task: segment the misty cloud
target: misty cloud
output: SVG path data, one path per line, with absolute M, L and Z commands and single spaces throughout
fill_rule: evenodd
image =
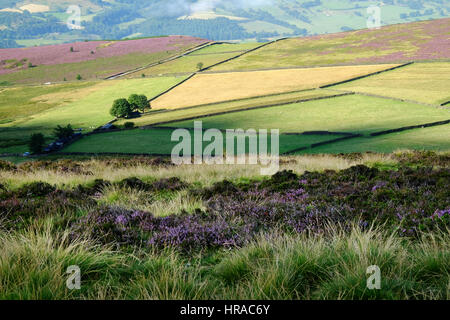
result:
M 257 8 L 263 6 L 272 4 L 274 0 L 171 0 L 169 1 L 163 1 L 152 6 L 152 13 L 154 16 L 169 17 L 176 17 L 201 12 L 208 12 L 213 11 L 217 8 L 222 7 L 231 7 L 237 9 L 242 9 Z
M 258 7 L 271 4 L 273 0 L 214 0 L 198 0 L 190 5 L 190 13 L 195 13 L 199 12 L 212 11 L 218 7 L 222 5 L 230 5 L 236 8 L 246 9 Z

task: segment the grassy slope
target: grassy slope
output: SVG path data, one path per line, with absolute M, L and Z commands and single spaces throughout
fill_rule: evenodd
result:
M 322 146 L 308 150 L 299 152 L 298 154 L 309 153 L 340 153 L 363 152 L 369 151 L 387 153 L 401 149 L 420 150 L 429 150 L 450 151 L 450 124 L 446 125 L 417 129 L 374 137 L 369 137 L 357 138 Z
M 171 135 L 174 129 L 150 129 L 144 130 L 138 129 L 92 135 L 84 138 L 65 148 L 62 152 L 76 152 L 99 153 L 103 152 L 122 153 L 163 154 L 170 155 L 174 146 L 179 142 L 171 142 Z M 280 135 L 280 154 L 289 151 L 318 142 L 329 140 L 338 137 L 333 135 L 322 136 L 318 135 L 296 136 L 292 136 Z M 206 142 L 202 145 L 205 147 L 210 143 Z M 191 135 L 193 140 L 194 134 L 191 129 Z M 269 149 L 271 144 L 269 139 L 268 143 Z M 248 153 L 248 140 L 246 150 Z
M 89 87 L 93 85 L 93 82 L 76 82 L 72 83 L 44 86 L 26 86 L 0 89 L 0 124 L 4 124 L 15 120 L 33 115 L 56 106 L 58 102 L 56 101 L 50 101 L 44 97 L 50 94 L 56 94 L 60 93 L 65 95 L 64 100 L 68 99 L 68 95 L 73 91 Z
M 278 129 L 282 132 L 297 132 L 322 130 L 357 133 L 367 133 L 437 121 L 450 119 L 450 114 L 449 110 L 423 106 L 415 104 L 370 97 L 354 95 L 288 105 L 240 112 L 210 117 L 202 119 L 205 128 L 257 128 Z M 193 121 L 184 121 L 170 124 L 170 126 L 193 127 Z
M 378 71 L 390 68 L 395 65 L 369 65 L 365 66 L 356 66 L 334 67 L 303 69 L 290 69 L 246 72 L 242 73 L 226 73 L 198 74 L 192 79 L 152 102 L 153 108 L 173 108 L 184 107 L 250 97 L 298 90 L 315 88 L 325 84 L 329 84 Z
M 112 75 L 134 69 L 154 63 L 182 53 L 196 45 L 195 43 L 187 44 L 181 42 L 172 44 L 170 48 L 158 52 L 148 53 L 137 52 L 105 58 L 95 58 L 95 52 L 92 56 L 96 60 L 92 60 L 72 63 L 66 63 L 54 65 L 38 65 L 32 68 L 26 68 L 7 74 L 0 75 L 0 82 L 5 82 L 15 84 L 40 84 L 48 82 L 62 82 L 65 78 L 69 81 L 77 79 L 77 75 L 81 75 L 83 78 L 88 80 L 105 78 Z M 30 61 L 33 62 L 31 56 Z
M 374 94 L 403 99 L 408 99 L 431 104 L 438 104 L 446 102 L 450 100 L 450 63 L 417 63 L 395 70 L 363 79 L 333 87 L 333 89 L 340 89 L 366 93 Z
M 153 76 L 154 75 L 177 74 L 188 73 L 193 73 L 198 71 L 197 63 L 203 63 L 204 68 L 228 59 L 240 54 L 235 52 L 236 53 L 222 53 L 216 54 L 194 55 L 188 55 L 172 61 L 141 70 L 138 72 L 129 75 L 128 78 L 133 78 L 140 77 L 144 74 Z
M 197 64 L 202 63 L 204 68 L 236 56 L 246 51 L 261 45 L 260 43 L 254 43 L 232 44 L 225 43 L 223 44 L 216 44 L 209 46 L 175 60 L 162 64 L 139 71 L 128 76 L 130 78 L 141 77 L 142 74 L 149 75 L 172 74 L 183 73 L 192 73 L 198 71 Z
M 373 62 L 395 62 L 428 59 L 428 55 L 422 56 L 419 50 L 431 51 L 435 50 L 436 55 L 432 59 L 447 56 L 445 46 L 440 49 L 434 48 L 435 44 L 426 45 L 437 35 L 444 38 L 450 24 L 450 18 L 441 20 L 421 22 L 383 27 L 379 30 L 365 30 L 303 38 L 293 38 L 277 42 L 225 64 L 213 68 L 213 70 L 250 70 L 268 68 L 300 66 L 311 66 L 341 64 L 354 64 L 360 62 L 368 63 Z
M 104 124 L 113 119 L 109 112 L 113 101 L 119 98 L 128 97 L 131 93 L 145 94 L 150 98 L 160 93 L 185 78 L 181 77 L 161 77 L 157 78 L 126 80 L 119 80 L 100 82 L 95 85 L 79 91 L 75 93 L 77 98 L 65 104 L 63 102 L 67 95 L 63 93 L 58 93 L 47 95 L 47 99 L 58 101 L 58 106 L 32 116 L 24 120 L 18 121 L 0 126 L 0 131 L 6 139 L 27 139 L 32 132 L 42 132 L 48 135 L 56 125 L 65 125 L 70 123 L 74 127 L 89 130 Z
M 47 82 L 62 82 L 65 77 L 68 81 L 75 80 L 79 73 L 85 79 L 101 79 L 111 75 L 132 69 L 155 62 L 173 55 L 173 53 L 160 52 L 152 54 L 130 54 L 121 56 L 106 58 L 102 58 L 94 60 L 76 63 L 70 63 L 55 65 L 43 65 L 32 68 L 28 68 L 9 74 L 0 75 L 0 81 L 7 81 L 14 84 L 25 84 L 36 83 L 41 84 Z
M 323 90 L 308 90 L 306 91 L 300 91 L 296 92 L 279 94 L 255 98 L 242 99 L 235 101 L 230 101 L 184 108 L 169 109 L 157 112 L 152 112 L 139 118 L 136 118 L 132 120 L 137 126 L 149 125 L 161 122 L 174 121 L 194 117 L 204 116 L 204 115 L 245 109 L 264 106 L 281 103 L 287 103 L 299 100 L 323 97 L 336 94 L 334 92 Z M 129 120 L 121 120 L 117 123 L 122 124 Z

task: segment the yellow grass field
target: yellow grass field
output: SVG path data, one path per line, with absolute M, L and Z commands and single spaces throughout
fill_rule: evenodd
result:
M 439 104 L 444 103 L 450 100 L 450 62 L 434 62 L 432 63 L 415 63 L 409 66 L 356 81 L 343 84 L 332 88 L 381 95 L 396 98 L 414 100 L 420 102 L 432 104 Z
M 383 64 L 381 65 L 368 65 L 291 69 L 257 71 L 247 72 L 216 73 L 208 74 L 198 74 L 188 81 L 152 102 L 153 109 L 174 109 L 217 102 L 293 91 L 298 90 L 316 88 L 323 85 L 334 83 L 355 77 L 387 69 L 396 66 L 391 64 Z

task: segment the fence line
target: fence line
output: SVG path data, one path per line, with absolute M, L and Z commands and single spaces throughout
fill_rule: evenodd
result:
M 321 89 L 327 88 L 338 85 L 354 81 L 361 79 L 379 74 L 390 71 L 407 66 L 412 64 L 414 63 L 413 61 L 401 65 L 386 69 L 375 72 L 368 74 L 356 77 L 342 81 L 331 84 L 325 85 L 318 88 L 322 88 Z
M 273 107 L 281 106 L 298 103 L 313 101 L 317 100 L 330 99 L 350 95 L 354 95 L 354 93 L 342 93 L 340 94 L 332 95 L 330 96 L 318 97 L 307 99 L 294 100 L 287 102 L 272 104 L 262 106 L 258 106 L 226 111 L 206 114 L 186 118 L 164 121 L 155 123 L 150 125 L 142 126 L 142 128 L 150 128 L 161 125 L 175 122 L 192 120 L 199 119 L 207 117 L 227 114 L 258 109 Z

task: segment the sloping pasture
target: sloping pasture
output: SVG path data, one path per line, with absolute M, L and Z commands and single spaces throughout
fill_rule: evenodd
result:
M 334 83 L 391 68 L 396 65 L 388 64 L 386 65 L 376 65 L 333 67 L 302 69 L 290 69 L 229 73 L 198 74 L 188 81 L 152 102 L 153 109 L 173 109 L 236 99 L 240 99 L 265 95 L 316 88 L 323 85 Z

